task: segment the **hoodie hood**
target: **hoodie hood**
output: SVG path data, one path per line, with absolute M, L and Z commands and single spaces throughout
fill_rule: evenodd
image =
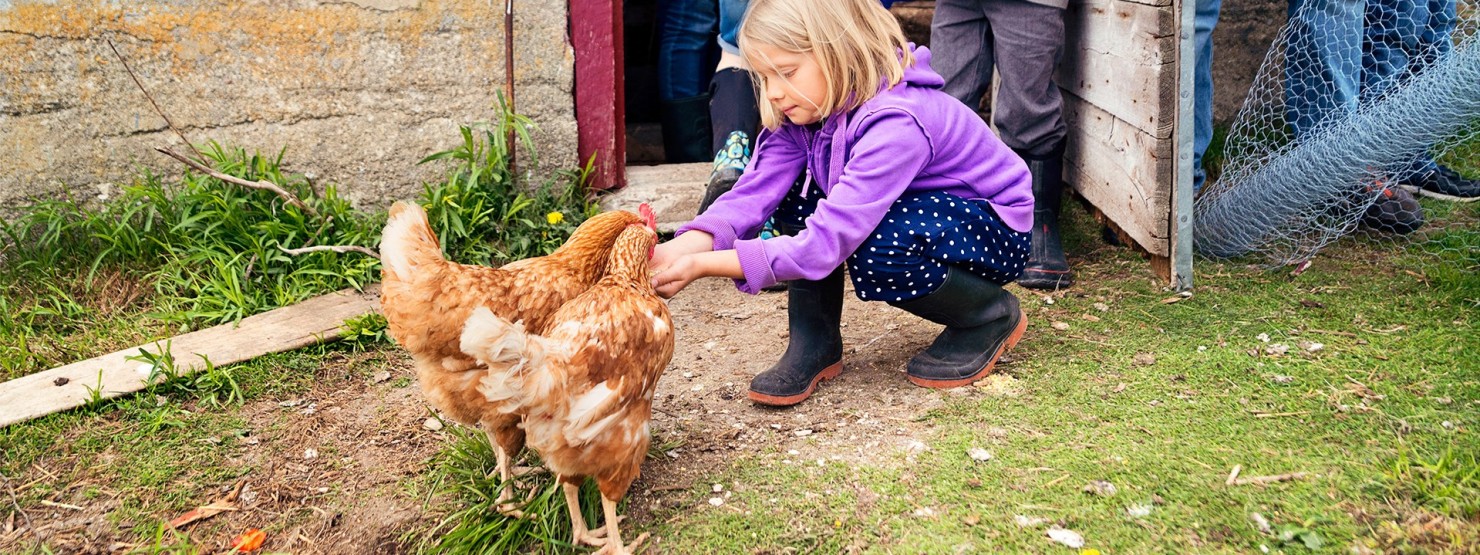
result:
M 831 145 L 825 154 L 808 152 L 809 156 L 819 156 L 808 165 L 808 170 L 801 194 L 805 198 L 812 183 L 813 174 L 811 169 L 816 167 L 827 191 L 836 184 L 852 139 L 849 123 L 856 110 L 842 111 L 827 118 L 818 134 L 818 142 Z M 931 54 L 929 48 L 911 43 L 906 44 L 914 58 L 914 64 L 905 67 L 902 80 L 892 87 L 883 84 L 874 99 L 908 87 L 916 87 L 940 90 L 944 85 L 944 79 L 930 67 Z
M 915 61 L 913 65 L 904 68 L 903 82 L 913 86 L 940 89 L 944 87 L 944 79 L 930 67 L 931 53 L 927 47 L 909 43 L 907 46 L 911 51 Z

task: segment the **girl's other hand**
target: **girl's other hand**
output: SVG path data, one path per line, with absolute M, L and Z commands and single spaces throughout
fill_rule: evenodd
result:
M 699 231 L 689 231 L 669 241 L 657 245 L 649 262 L 651 271 L 655 274 L 663 272 L 667 267 L 683 256 L 711 250 L 713 246 L 713 236 L 707 233 Z

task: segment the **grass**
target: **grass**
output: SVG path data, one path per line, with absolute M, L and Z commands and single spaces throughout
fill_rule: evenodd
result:
M 318 184 L 286 171 L 285 153 L 270 157 L 212 143 L 203 147 L 210 166 L 241 179 L 271 181 L 304 201 L 311 210 L 299 209 L 268 192 L 243 188 L 190 172 L 173 177 L 142 173 L 114 199 L 66 199 L 36 203 L 11 222 L 0 221 L 0 380 L 8 380 L 69 362 L 168 337 L 180 331 L 227 322 L 341 288 L 362 286 L 379 278 L 378 260 L 357 254 L 315 253 L 291 256 L 282 249 L 324 244 L 375 247 L 385 215 L 352 207 L 331 184 Z M 181 376 L 174 360 L 141 353 L 132 360 L 150 366 L 150 389 L 121 399 L 103 400 L 97 392 L 87 407 L 0 430 L 0 473 L 6 480 L 33 472 L 44 462 L 49 480 L 34 481 L 15 502 L 31 504 L 63 492 L 57 487 L 90 480 L 98 467 L 117 467 L 118 476 L 105 471 L 107 497 L 135 491 L 107 515 L 125 536 L 152 551 L 195 552 L 205 548 L 162 526 L 161 514 L 177 514 L 201 502 L 202 493 L 251 470 L 230 459 L 248 430 L 236 414 L 243 402 L 308 390 L 327 353 L 377 353 L 389 345 L 384 318 L 373 314 L 347 321 L 347 340 L 333 346 L 264 357 L 245 364 L 217 368 L 206 359 L 204 371 Z M 589 168 L 539 175 L 532 155 L 525 157 L 521 175 L 506 164 L 505 131 L 512 129 L 531 153 L 527 119 L 504 110 L 492 123 L 462 127 L 458 145 L 422 160 L 446 167 L 445 180 L 425 185 L 418 202 L 427 208 L 446 250 L 462 262 L 497 264 L 551 252 L 598 207 L 586 194 Z M 412 382 L 402 376 L 390 385 L 402 389 Z M 60 459 L 67 468 L 51 468 Z
M 885 454 L 879 464 L 778 465 L 773 452 L 743 454 L 705 479 L 730 485 L 724 508 L 710 510 L 701 486 L 674 509 L 662 509 L 627 533 L 652 532 L 670 553 L 937 552 L 948 551 L 1067 552 L 1043 536 L 1051 524 L 1074 530 L 1102 553 L 1189 552 L 1347 552 L 1354 548 L 1403 552 L 1474 552 L 1480 527 L 1474 512 L 1479 450 L 1480 353 L 1475 348 L 1479 290 L 1464 271 L 1439 279 L 1454 261 L 1433 257 L 1420 246 L 1350 240 L 1333 247 L 1301 276 L 1250 270 L 1238 263 L 1199 263 L 1195 296 L 1173 304 L 1134 253 L 1097 246 L 1096 225 L 1076 209 L 1067 240 L 1077 259 L 1081 283 L 1050 306 L 1024 293 L 1031 325 L 1008 370 L 1018 381 L 1019 397 L 946 396 L 946 405 L 925 415 L 924 452 Z M 231 460 L 241 445 L 244 423 L 230 408 L 210 409 L 189 387 L 157 388 L 154 392 L 109 401 L 88 410 L 55 415 L 0 432 L 7 476 L 22 475 L 38 461 L 67 462 L 19 497 L 26 507 L 76 481 L 103 483 L 109 491 L 148 491 L 154 494 L 126 496 L 108 518 L 153 551 L 204 548 L 159 528 L 162 517 L 184 511 L 249 470 Z M 400 532 L 400 543 L 416 552 L 486 552 L 499 545 L 519 551 L 570 552 L 562 498 L 546 477 L 535 483 L 537 521 L 507 521 L 488 510 L 496 491 L 485 439 L 459 429 L 423 475 L 401 486 L 428 516 Z M 378 322 L 368 318 L 351 325 L 370 341 L 270 356 L 236 367 L 232 378 L 244 399 L 289 398 L 309 388 L 330 355 L 381 350 Z M 1263 486 L 1223 484 L 1235 464 L 1244 477 L 1309 471 L 1305 478 Z M 1114 484 L 1116 493 L 1103 497 L 1082 490 L 1097 479 Z M 976 446 L 992 451 L 992 461 L 974 463 L 966 453 Z M 596 498 L 588 483 L 583 508 L 594 523 Z M 1050 329 L 1052 320 L 1070 323 L 1068 332 Z M 1019 527 L 1018 515 L 1045 522 Z M 1474 236 L 1449 239 L 1473 245 Z M 1262 532 L 1254 512 L 1270 526 Z
M 501 482 L 497 477 L 493 451 L 486 437 L 480 432 L 458 427 L 453 429 L 452 445 L 439 455 L 428 491 L 433 492 L 457 492 L 450 499 L 452 509 L 432 527 L 407 531 L 403 539 L 422 552 L 462 554 L 523 552 L 550 553 L 569 552 L 572 548 L 570 523 L 561 486 L 547 473 L 520 479 L 514 490 L 517 500 L 528 493 L 530 499 L 520 506 L 531 517 L 518 519 L 501 516 L 496 509 Z M 601 524 L 600 496 L 593 483 L 589 482 L 582 489 L 582 513 L 589 526 Z
M 1301 277 L 1250 271 L 1236 263 L 1199 263 L 1196 295 L 1179 303 L 1162 303 L 1170 295 L 1141 274 L 1120 269 L 1143 263 L 1123 251 L 1099 251 L 1078 267 L 1082 281 L 1050 306 L 1029 299 L 1030 330 L 1010 368 L 1024 394 L 1018 397 L 948 398 L 948 405 L 930 414 L 927 449 L 904 466 L 778 465 L 763 452 L 740 458 L 717 481 L 736 485 L 730 510 L 692 511 L 654 530 L 676 552 L 947 552 L 954 551 L 1061 552 L 1044 535 L 1050 522 L 1080 532 L 1089 547 L 1104 553 L 1306 551 L 1338 553 L 1356 547 L 1469 552 L 1479 549 L 1480 525 L 1473 512 L 1480 454 L 1480 357 L 1476 282 L 1427 279 L 1448 264 L 1410 247 L 1349 241 L 1329 251 Z M 1418 511 L 1434 511 L 1463 539 L 1447 545 L 1398 527 Z M 1311 477 L 1269 485 L 1224 485 L 1236 464 L 1244 477 L 1309 471 Z M 1069 248 L 1083 252 L 1091 222 L 1081 216 Z M 1082 490 L 1097 479 L 1116 485 L 1116 494 L 1102 497 Z M 966 454 L 973 447 L 988 448 L 995 458 L 980 464 Z M 1014 522 L 1019 515 L 1048 521 L 1027 528 Z M 1070 332 L 1059 333 L 1047 325 L 1054 320 L 1070 323 Z M 1252 513 L 1265 517 L 1271 529 L 1262 532 Z
M 1100 246 L 1097 224 L 1073 209 L 1065 245 L 1074 254 L 1081 283 L 1049 305 L 1021 290 L 1031 329 L 1006 369 L 1016 380 L 1017 396 L 944 396 L 945 405 L 922 416 L 924 451 L 880 454 L 877 463 L 778 464 L 779 452 L 742 453 L 703 479 L 732 485 L 723 508 L 710 508 L 702 485 L 625 533 L 653 532 L 668 553 L 1069 552 L 1044 537 L 1050 525 L 1075 530 L 1098 552 L 1479 552 L 1480 429 L 1480 259 L 1480 207 L 1424 200 L 1433 227 L 1423 241 L 1403 243 L 1347 239 L 1328 249 L 1301 276 L 1251 270 L 1240 262 L 1198 262 L 1194 296 L 1174 302 L 1135 253 Z M 140 176 L 116 206 L 72 200 L 42 204 L 6 229 L 0 278 L 0 356 L 7 378 L 241 315 L 373 278 L 375 263 L 352 255 L 282 257 L 277 247 L 341 242 L 373 246 L 381 215 L 348 208 L 333 190 L 282 172 L 282 159 L 216 146 L 212 162 L 242 177 L 270 179 L 301 195 L 334 222 L 303 215 L 271 195 L 236 190 L 201 176 Z M 173 360 L 149 360 L 161 382 L 144 392 L 0 430 L 0 473 L 27 511 L 52 498 L 108 502 L 107 532 L 145 552 L 210 552 L 198 538 L 233 535 L 222 523 L 204 523 L 187 535 L 167 530 L 164 521 L 209 499 L 244 475 L 275 469 L 272 462 L 241 460 L 249 438 L 282 429 L 254 430 L 243 405 L 303 395 L 321 382 L 362 382 L 399 353 L 386 342 L 383 319 L 367 316 L 347 322 L 351 340 L 183 376 L 173 375 Z M 421 195 L 454 258 L 494 263 L 549 251 L 595 209 L 580 192 L 581 172 L 558 172 L 532 188 L 518 187 L 501 149 L 504 128 L 524 123 L 508 114 L 490 127 L 463 129 L 460 144 L 425 161 L 447 164 L 447 177 Z M 533 479 L 535 520 L 510 521 L 489 510 L 497 493 L 488 446 L 482 435 L 454 427 L 440 451 L 386 497 L 413 499 L 421 518 L 396 531 L 397 546 L 424 553 L 571 552 L 562 495 L 548 477 Z M 1261 486 L 1224 484 L 1236 465 L 1245 477 L 1307 472 L 1303 478 Z M 273 535 L 287 534 L 310 517 L 287 512 L 268 524 Z M 588 522 L 598 522 L 596 494 L 589 483 L 582 492 Z M 1115 485 L 1112 495 L 1085 492 L 1096 480 Z M 992 460 L 976 463 L 967 453 L 975 447 L 991 450 Z M 402 375 L 382 386 L 399 390 L 413 383 Z M 347 356 L 368 357 L 363 365 L 339 363 Z

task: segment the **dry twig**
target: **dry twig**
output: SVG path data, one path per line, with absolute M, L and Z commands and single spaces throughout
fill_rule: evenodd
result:
M 11 502 L 17 513 L 21 515 L 25 521 L 27 529 L 36 537 L 38 549 L 45 544 L 45 539 L 34 525 L 29 516 L 20 506 L 17 499 L 9 476 L 5 475 L 0 475 L 4 480 L 8 491 Z
M 165 121 L 168 127 L 188 146 L 192 149 L 200 160 L 206 159 L 172 122 L 159 106 L 152 96 L 143 85 L 111 40 L 105 39 L 110 47 L 118 58 L 126 71 L 157 112 Z
M 262 180 L 254 182 L 228 175 L 191 160 L 166 148 L 155 146 L 155 150 L 178 160 L 196 170 L 207 174 L 219 180 L 254 189 L 267 190 L 272 192 L 288 203 L 296 206 L 313 216 L 317 218 L 318 212 L 281 187 L 268 181 Z
M 84 507 L 65 503 L 55 502 L 47 500 L 42 500 L 39 502 L 43 505 L 52 507 L 63 508 L 76 511 L 80 511 L 84 510 Z
M 1266 485 L 1268 484 L 1301 479 L 1312 475 L 1308 472 L 1303 471 L 1284 474 L 1268 476 L 1260 476 L 1244 478 L 1239 478 L 1232 481 L 1230 485 Z
M 189 524 L 212 517 L 223 512 L 239 510 L 236 502 L 246 484 L 246 480 L 240 480 L 235 486 L 232 491 L 225 496 L 207 505 L 196 508 L 172 520 L 167 524 L 173 529 L 178 529 Z
M 1242 469 L 1241 465 L 1235 465 L 1230 472 L 1226 480 L 1225 481 L 1225 485 L 1233 485 L 1235 481 Z
M 379 259 L 379 254 L 375 251 L 365 247 L 352 245 L 342 246 L 333 246 L 325 245 L 288 249 L 279 245 L 278 248 L 287 254 L 295 256 L 315 252 L 331 251 L 338 253 L 356 252 Z
M 1257 411 L 1251 411 L 1251 413 L 1256 418 L 1271 418 L 1295 416 L 1302 416 L 1310 413 L 1310 411 L 1300 411 L 1286 412 L 1272 413 Z

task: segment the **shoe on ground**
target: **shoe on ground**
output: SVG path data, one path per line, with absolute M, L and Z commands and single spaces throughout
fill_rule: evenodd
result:
M 1360 223 L 1365 228 L 1398 234 L 1409 234 L 1423 226 L 1424 216 L 1422 208 L 1415 197 L 1407 191 L 1399 187 L 1384 186 L 1380 189 L 1378 200 L 1363 213 Z

